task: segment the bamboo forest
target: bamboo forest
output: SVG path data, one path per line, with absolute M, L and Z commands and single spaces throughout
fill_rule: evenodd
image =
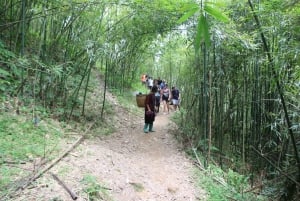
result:
M 0 196 L 0 200 L 109 200 L 124 201 L 210 200 L 214 201 L 229 200 L 280 200 L 284 201 L 299 200 L 300 194 L 300 0 L 0 0 Z M 113 182 L 108 184 L 103 177 L 93 175 L 92 169 L 80 178 L 74 173 L 72 182 L 68 174 L 77 163 L 64 168 L 58 164 L 78 159 L 87 161 L 81 167 L 96 164 L 86 159 L 93 151 L 83 151 L 86 143 L 99 142 L 105 144 L 113 133 L 126 132 L 130 135 L 118 146 L 111 142 L 112 149 L 121 149 L 142 138 L 164 142 L 164 146 L 156 145 L 161 150 L 172 148 L 166 141 L 169 134 L 183 147 L 181 152 L 188 156 L 187 161 L 165 151 L 172 163 L 181 165 L 190 163 L 195 172 L 189 188 L 184 185 L 168 186 L 166 192 L 158 185 L 148 189 L 146 180 L 134 181 L 128 175 L 127 183 L 135 194 L 119 194 L 114 190 L 125 191 L 125 187 L 115 188 Z M 162 105 L 154 123 L 155 133 L 143 133 L 143 110 L 136 105 L 136 92 L 145 93 L 151 92 L 140 83 L 142 74 L 165 80 L 170 88 L 175 85 L 180 93 L 180 108 L 169 115 L 164 115 Z M 59 197 L 54 187 L 44 198 L 40 194 L 54 184 L 56 179 L 66 195 L 70 194 L 69 199 Z M 169 168 L 160 181 L 164 183 L 174 171 L 174 176 L 184 175 L 184 168 Z M 106 158 L 94 160 L 100 164 L 111 160 L 112 167 L 116 167 L 118 159 L 106 151 Z M 194 182 L 204 193 L 195 193 L 184 190 L 190 197 L 180 195 L 180 189 L 193 189 Z M 157 160 L 147 165 L 150 170 L 142 175 L 164 169 L 155 166 Z M 147 155 L 130 162 L 133 168 L 138 161 L 148 159 Z M 164 120 L 170 123 L 169 130 L 159 126 Z M 117 172 L 129 171 L 123 162 Z M 98 172 L 105 171 L 112 168 L 98 168 Z M 140 123 L 134 123 L 131 119 L 141 119 Z M 132 150 L 145 145 L 140 142 Z M 63 151 L 72 144 L 72 151 Z M 150 138 L 161 133 L 162 137 Z M 74 193 L 68 188 L 76 188 Z M 47 174 L 51 181 L 45 179 Z

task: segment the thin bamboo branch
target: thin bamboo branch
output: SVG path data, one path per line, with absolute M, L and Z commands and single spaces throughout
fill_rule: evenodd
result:
M 210 69 L 209 74 L 209 112 L 208 119 L 209 117 L 208 122 L 209 120 L 208 125 L 208 148 L 207 161 L 208 165 L 210 162 L 211 152 L 212 136 L 212 116 L 213 104 L 212 87 L 212 72 Z
M 194 153 L 196 158 L 199 165 L 199 168 L 203 171 L 205 171 L 205 169 L 204 169 L 202 164 L 199 158 L 195 148 L 192 148 L 192 149 Z
M 270 160 L 262 154 L 252 146 L 251 145 L 251 149 L 261 157 L 266 160 L 269 164 L 277 170 L 279 171 L 279 173 L 283 175 L 298 186 L 300 187 L 300 183 L 294 179 L 284 172 Z

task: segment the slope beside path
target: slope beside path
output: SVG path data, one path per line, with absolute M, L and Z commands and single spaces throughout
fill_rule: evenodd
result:
M 133 201 L 187 201 L 206 200 L 205 192 L 196 187 L 193 177 L 194 167 L 192 163 L 186 156 L 182 149 L 169 131 L 170 127 L 175 126 L 169 119 L 169 115 L 158 114 L 154 123 L 154 128 L 156 132 L 146 134 L 142 132 L 143 122 L 143 115 L 142 111 L 138 114 L 130 114 L 125 109 L 118 106 L 115 99 L 111 99 L 116 105 L 117 114 L 114 120 L 118 128 L 116 132 L 111 135 L 98 138 L 87 139 L 58 163 L 47 173 L 38 179 L 37 183 L 33 188 L 25 189 L 17 200 L 72 200 L 69 194 L 53 178 L 49 172 L 55 173 L 78 197 L 77 200 L 88 200 L 87 194 L 83 190 L 84 186 L 82 182 L 87 175 L 95 179 L 106 192 L 106 196 L 98 195 L 96 200 Z

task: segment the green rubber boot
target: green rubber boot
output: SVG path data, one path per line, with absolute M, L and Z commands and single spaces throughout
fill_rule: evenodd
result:
M 145 123 L 144 128 L 144 133 L 148 133 L 149 131 L 149 127 L 148 129 L 149 125 L 150 124 Z
M 153 123 L 151 124 L 149 124 L 149 132 L 155 132 L 153 129 Z

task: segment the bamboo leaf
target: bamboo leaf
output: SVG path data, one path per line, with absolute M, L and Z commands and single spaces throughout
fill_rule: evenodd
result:
M 228 22 L 229 20 L 229 19 L 226 15 L 216 8 L 214 7 L 212 7 L 206 4 L 204 7 L 204 9 L 206 12 L 207 13 L 212 16 L 218 20 L 222 21 L 223 22 Z
M 184 5 L 183 3 L 183 6 L 180 7 L 182 8 L 178 9 L 182 12 L 183 12 L 194 9 L 200 7 L 195 3 L 185 3 Z
M 198 51 L 200 47 L 201 41 L 204 41 L 208 48 L 210 45 L 210 37 L 208 24 L 206 19 L 204 15 L 202 14 L 199 19 L 198 24 L 196 37 L 195 41 L 195 45 L 196 51 Z
M 200 8 L 192 8 L 194 9 L 190 10 L 181 17 L 181 18 L 176 22 L 180 24 L 184 22 L 189 18 L 195 14 L 199 9 Z
M 9 72 L 5 70 L 0 68 L 0 76 L 1 76 L 5 77 L 10 75 L 10 73 Z
M 198 51 L 200 47 L 201 41 L 201 39 L 203 35 L 202 22 L 201 18 L 203 17 L 201 16 L 198 21 L 197 30 L 195 41 L 195 47 L 196 51 Z
M 205 43 L 207 47 L 208 48 L 209 48 L 211 43 L 210 40 L 210 38 L 209 27 L 206 19 L 203 14 L 201 18 L 204 18 L 202 19 L 203 23 L 202 21 L 203 25 L 203 35 Z

